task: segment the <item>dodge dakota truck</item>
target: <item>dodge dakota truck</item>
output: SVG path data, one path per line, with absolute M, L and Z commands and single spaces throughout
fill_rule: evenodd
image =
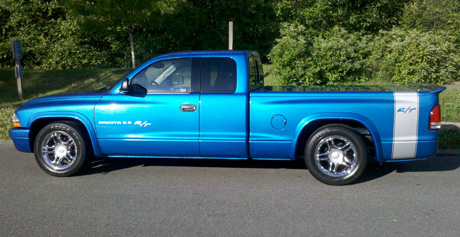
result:
M 222 159 L 283 160 L 304 159 L 308 169 L 315 178 L 324 183 L 334 185 L 348 184 L 360 177 L 369 162 L 390 162 L 422 159 L 435 154 L 441 117 L 437 94 L 446 88 L 432 85 L 398 86 L 285 87 L 264 86 L 263 72 L 259 54 L 253 51 L 204 51 L 175 53 L 159 56 L 149 60 L 122 78 L 119 82 L 96 93 L 50 96 L 31 100 L 19 106 L 13 117 L 14 128 L 8 132 L 18 151 L 34 153 L 39 166 L 48 174 L 56 176 L 70 176 L 82 171 L 93 157 L 120 158 L 188 158 Z

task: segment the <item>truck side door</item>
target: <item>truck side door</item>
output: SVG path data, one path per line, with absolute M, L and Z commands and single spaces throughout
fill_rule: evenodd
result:
M 102 152 L 107 155 L 120 156 L 199 156 L 199 98 L 200 62 L 199 58 L 182 58 L 157 61 L 146 67 L 131 79 L 132 93 L 108 94 L 102 98 L 95 108 L 95 119 L 97 135 Z

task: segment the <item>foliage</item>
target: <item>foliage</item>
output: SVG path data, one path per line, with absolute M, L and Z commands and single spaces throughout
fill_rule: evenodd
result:
M 439 137 L 438 148 L 441 149 L 460 149 L 460 130 L 458 129 L 441 129 L 439 133 Z
M 129 33 L 134 34 L 134 46 L 139 63 L 159 54 L 175 51 L 227 49 L 228 20 L 234 21 L 234 49 L 253 49 L 259 51 L 263 58 L 270 52 L 270 58 L 273 63 L 273 75 L 279 76 L 284 84 L 320 84 L 361 83 L 366 80 L 379 81 L 389 80 L 400 84 L 415 83 L 449 83 L 455 80 L 459 69 L 460 31 L 460 2 L 456 0 L 358 0 L 354 1 L 324 0 L 167 0 L 120 0 L 2 0 L 0 4 L 0 68 L 11 67 L 14 63 L 11 57 L 11 39 L 18 39 L 22 41 L 25 68 L 42 69 L 61 69 L 107 67 L 130 67 Z
M 279 86 L 279 82 L 277 77 L 275 77 L 272 71 L 273 71 L 273 65 L 271 64 L 263 64 L 264 80 L 264 86 Z
M 441 111 L 442 121 L 456 122 L 460 122 L 460 88 L 449 88 L 442 92 L 439 96 L 439 102 L 441 106 Z M 460 139 L 459 142 L 460 144 Z
M 399 20 L 406 3 L 410 2 L 410 0 L 356 0 L 352 1 L 330 0 L 281 0 L 277 6 L 277 13 L 282 22 L 288 22 L 292 24 L 302 25 L 308 30 L 309 34 L 318 35 L 327 32 L 335 26 L 341 27 L 345 29 L 349 32 L 357 32 L 376 33 L 380 30 L 385 29 L 391 29 Z
M 260 52 L 263 56 L 267 54 L 273 45 L 275 39 L 278 35 L 278 21 L 274 10 L 275 0 L 234 0 L 230 1 L 218 0 L 188 0 L 170 4 L 174 10 L 168 14 L 163 15 L 160 20 L 161 21 L 154 23 L 160 26 L 161 37 L 150 37 L 147 41 L 158 47 L 157 51 L 152 53 L 165 53 L 173 51 L 228 49 L 228 21 L 234 21 L 234 49 L 252 49 Z
M 56 70 L 26 70 L 24 71 L 23 90 L 25 100 L 33 99 L 33 98 L 61 93 L 84 92 L 92 92 L 112 84 L 122 79 L 122 77 L 130 71 L 129 69 L 78 69 Z M 0 84 L 4 84 L 0 88 L 0 107 L 16 106 L 25 101 L 17 102 L 16 80 L 12 80 L 14 73 L 12 70 L 0 70 Z
M 274 65 L 274 73 L 281 78 L 283 84 L 290 85 L 331 85 L 356 83 L 366 81 L 369 73 L 367 62 L 370 52 L 368 48 L 368 43 L 369 37 L 362 37 L 357 33 L 350 33 L 342 28 L 336 27 L 321 36 L 309 38 L 305 35 L 306 27 L 299 25 L 283 25 L 281 33 L 282 38 L 277 40 L 277 44 L 272 50 L 269 56 Z
M 8 133 L 9 129 L 13 127 L 12 125 L 13 125 L 12 119 L 15 109 L 11 107 L 7 107 L 5 108 L 0 108 L 0 140 L 8 139 L 9 137 Z
M 458 30 L 460 27 L 460 2 L 457 0 L 417 0 L 407 4 L 404 10 L 404 13 L 401 19 L 401 26 L 405 29 L 415 29 L 422 32 L 435 31 L 447 31 L 458 39 L 460 38 L 460 33 Z
M 161 5 L 159 1 L 147 0 L 139 0 L 135 1 L 125 0 L 100 0 L 96 1 L 76 0 L 71 0 L 67 6 L 72 16 L 78 19 L 79 24 L 85 32 L 89 32 L 94 36 L 96 35 L 100 38 L 105 39 L 105 45 L 100 45 L 103 47 L 110 47 L 106 50 L 113 52 L 114 56 L 115 64 L 126 66 L 130 53 L 130 43 L 134 46 L 134 39 L 132 43 L 130 40 L 137 37 L 148 29 L 152 32 L 155 32 L 149 28 L 149 22 L 157 22 L 160 15 L 160 9 Z M 133 47 L 131 50 L 135 51 Z
M 366 74 L 368 74 L 367 61 L 368 56 L 370 53 L 368 49 L 368 37 L 363 37 L 356 33 L 349 33 L 342 28 L 336 27 L 323 36 L 314 39 L 311 60 L 313 64 L 313 68 L 312 73 L 313 77 L 319 80 L 319 84 L 337 85 L 338 84 L 346 84 L 362 82 L 367 80 Z
M 397 84 L 426 83 L 442 84 L 456 82 L 460 67 L 460 30 L 460 2 L 452 0 L 439 0 L 429 1 L 415 0 L 399 1 L 387 0 L 369 1 L 365 0 L 353 1 L 319 0 L 313 1 L 283 0 L 277 6 L 277 14 L 284 22 L 281 26 L 281 37 L 276 40 L 276 44 L 269 55 L 274 67 L 274 72 L 284 84 L 307 85 L 318 84 L 357 83 L 368 80 L 377 81 L 390 81 Z
M 22 41 L 24 59 L 22 61 L 25 68 L 44 69 L 64 69 L 98 67 L 128 67 L 130 63 L 130 49 L 129 32 L 134 36 L 134 46 L 139 63 L 157 55 L 173 51 L 213 49 L 227 49 L 228 21 L 234 20 L 234 49 L 254 49 L 266 55 L 273 45 L 275 39 L 278 35 L 278 20 L 275 14 L 275 0 L 237 0 L 233 1 L 221 0 L 169 0 L 165 1 L 137 0 L 132 1 L 98 0 L 94 1 L 82 0 L 2 0 L 0 6 L 0 68 L 11 67 L 14 63 L 11 54 L 11 39 L 17 39 Z
M 307 72 L 309 65 L 310 52 L 312 47 L 312 39 L 306 37 L 306 29 L 304 26 L 295 24 L 288 24 L 284 23 L 281 28 L 281 38 L 277 39 L 276 44 L 271 51 L 269 55 L 269 59 L 273 64 L 273 73 L 278 77 L 282 84 L 291 84 L 295 85 L 302 84 L 302 82 L 307 83 L 310 76 Z
M 460 72 L 460 51 L 456 44 L 453 43 L 453 38 L 444 32 L 420 32 L 416 30 L 403 30 L 395 28 L 390 31 L 383 31 L 374 41 L 372 45 L 373 49 L 373 54 L 371 62 L 375 72 L 381 77 L 388 77 L 393 82 L 397 84 L 423 83 L 430 84 L 440 84 L 451 83 L 458 79 L 458 75 Z
M 44 1 L 38 0 L 2 0 L 0 4 L 0 27 L 2 29 L 0 33 L 0 67 L 13 66 L 14 62 L 11 56 L 11 39 L 17 39 L 22 41 L 23 57 L 23 63 L 26 68 L 72 68 L 103 65 L 107 63 L 105 53 L 100 51 L 86 43 L 89 39 L 82 33 L 74 18 L 70 18 L 65 7 L 57 0 Z

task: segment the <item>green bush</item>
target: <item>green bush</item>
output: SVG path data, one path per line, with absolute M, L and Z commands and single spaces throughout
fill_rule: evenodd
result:
M 447 88 L 447 90 L 446 90 L 439 95 L 439 102 L 441 106 L 441 111 L 442 121 L 456 122 L 460 122 L 460 88 Z
M 97 37 L 82 31 L 82 29 L 78 24 L 78 19 L 69 15 L 69 11 L 63 1 L 52 0 L 48 1 L 31 0 L 1 0 L 0 5 L 0 68 L 10 68 L 15 65 L 11 53 L 11 40 L 21 40 L 23 54 L 22 63 L 24 68 L 61 69 L 67 68 L 98 67 L 108 65 L 114 61 L 102 46 L 95 44 Z
M 306 31 L 305 26 L 293 24 L 283 24 L 281 28 L 281 38 L 276 40 L 277 44 L 272 49 L 268 57 L 273 64 L 273 74 L 278 77 L 282 84 L 309 84 L 310 80 L 312 79 L 308 72 L 309 63 L 307 61 L 309 60 L 311 47 L 311 40 L 306 37 Z
M 456 0 L 432 0 L 430 1 L 412 1 L 408 4 L 405 5 L 403 14 L 400 20 L 400 26 L 404 29 L 415 29 L 422 32 L 437 31 L 447 31 L 451 35 L 455 37 L 457 43 L 460 42 L 460 31 L 458 30 L 460 27 L 460 1 Z
M 441 149 L 460 149 L 460 142 L 459 144 L 460 136 L 460 131 L 457 129 L 441 129 L 439 133 L 439 139 L 438 148 Z
M 9 129 L 13 127 L 12 117 L 15 110 L 16 109 L 10 108 L 12 107 L 9 107 L 5 108 L 0 108 L 0 140 L 7 139 L 9 139 L 9 134 L 8 136 Z
M 369 73 L 368 62 L 368 58 L 370 54 L 368 47 L 369 36 L 362 36 L 356 33 L 349 33 L 342 28 L 336 27 L 322 37 L 318 37 L 314 39 L 311 54 L 312 65 L 311 69 L 313 76 L 319 80 L 320 84 L 334 85 L 343 84 L 348 84 L 366 81 Z
M 376 37 L 371 45 L 373 51 L 370 63 L 376 76 L 390 78 L 393 83 L 400 84 L 422 83 L 431 84 L 440 84 L 451 83 L 458 79 L 460 64 L 459 50 L 456 44 L 452 42 L 454 39 L 444 32 L 420 32 L 416 30 L 403 30 L 396 28 L 390 31 L 383 31 Z
M 329 31 L 336 26 L 342 27 L 349 32 L 373 33 L 377 33 L 381 30 L 390 29 L 399 22 L 406 5 L 415 0 L 349 0 L 345 1 L 341 0 L 283 0 L 277 1 L 277 16 L 283 22 L 295 23 L 303 25 L 313 34 L 319 33 L 320 34 Z
M 356 83 L 366 81 L 369 73 L 368 60 L 370 53 L 368 45 L 370 37 L 366 36 L 362 37 L 359 33 L 350 33 L 339 27 L 334 27 L 330 32 L 326 32 L 323 36 L 309 38 L 305 28 L 302 25 L 286 24 L 282 26 L 281 34 L 281 38 L 277 40 L 277 44 L 272 50 L 269 57 L 274 66 L 273 73 L 278 76 L 283 84 L 288 85 L 332 85 Z

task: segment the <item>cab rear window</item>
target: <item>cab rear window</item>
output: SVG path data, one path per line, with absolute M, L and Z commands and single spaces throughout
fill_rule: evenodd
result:
M 202 64 L 201 87 L 201 93 L 213 93 L 224 94 L 231 93 L 235 92 L 237 83 L 237 74 L 236 63 L 233 59 L 229 58 L 202 58 Z

